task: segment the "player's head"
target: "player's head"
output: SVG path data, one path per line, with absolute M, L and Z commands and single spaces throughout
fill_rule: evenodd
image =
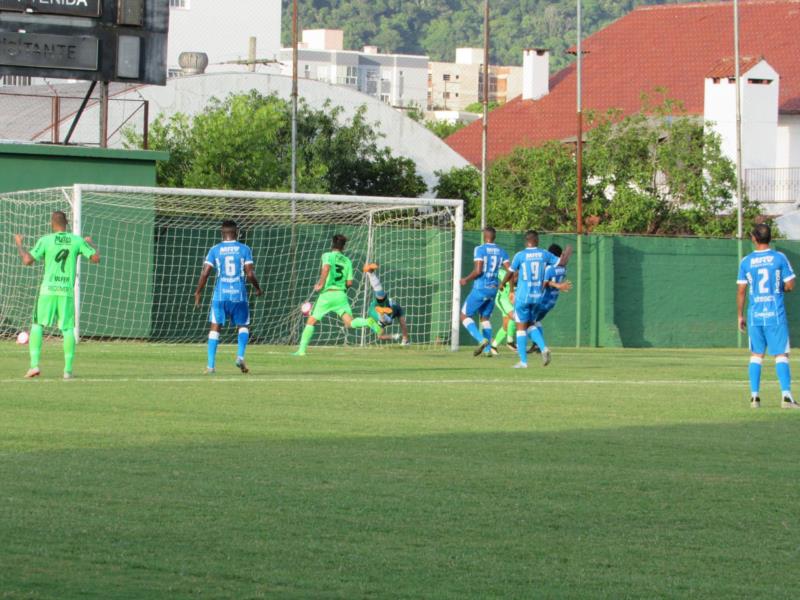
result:
M 489 243 L 493 243 L 496 238 L 496 231 L 494 227 L 488 226 L 483 229 L 483 236 L 484 242 Z
M 526 243 L 528 247 L 534 247 L 538 246 L 539 242 L 539 235 L 537 231 L 533 230 L 528 230 L 525 235 Z
M 54 211 L 51 216 L 51 226 L 54 231 L 59 232 L 66 231 L 68 226 L 68 222 L 67 217 L 65 213 L 61 211 Z
M 554 243 L 549 246 L 548 251 L 552 254 L 557 257 L 561 257 L 562 253 L 562 249 L 559 245 Z
M 348 240 L 348 238 L 341 234 L 335 234 L 332 239 L 332 247 L 331 245 L 332 250 L 336 250 L 343 251 Z
M 238 227 L 235 221 L 231 220 L 223 220 L 221 228 L 221 232 L 223 240 L 236 240 L 238 236 Z
M 771 241 L 771 230 L 768 224 L 763 223 L 755 226 L 752 231 L 751 234 L 752 241 L 757 244 L 769 244 Z

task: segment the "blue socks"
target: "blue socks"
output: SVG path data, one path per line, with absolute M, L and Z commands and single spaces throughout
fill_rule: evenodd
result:
M 791 397 L 791 378 L 789 360 L 787 356 L 778 356 L 776 359 L 775 369 L 780 385 L 783 397 L 787 396 Z
M 482 343 L 484 339 L 476 324 L 472 319 L 468 317 L 462 321 L 464 326 L 476 342 Z
M 246 348 L 249 338 L 249 329 L 246 327 L 240 327 L 238 331 L 238 344 L 237 359 L 244 359 Z
M 217 349 L 219 342 L 219 332 L 214 331 L 210 331 L 208 338 L 208 369 L 215 369 L 215 362 Z
M 490 320 L 485 320 L 481 322 L 482 331 L 484 340 L 491 344 L 492 338 L 492 326 Z M 488 345 L 484 353 L 490 353 Z
M 527 364 L 527 335 L 524 329 L 518 328 L 516 337 L 517 349 L 521 364 Z
M 751 357 L 749 367 L 749 376 L 751 388 L 751 396 L 757 396 L 759 392 L 762 367 L 762 358 L 758 357 Z
M 540 326 L 535 325 L 528 328 L 528 335 L 533 343 L 534 342 L 543 352 L 547 347 Z

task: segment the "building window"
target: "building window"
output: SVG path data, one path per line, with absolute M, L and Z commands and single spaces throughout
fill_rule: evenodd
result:
M 443 92 L 443 97 L 445 100 L 450 98 L 450 92 Z
M 4 75 L 2 78 L 2 84 L 6 86 L 31 86 L 31 76 L 9 75 Z
M 451 77 L 451 75 L 449 74 L 443 74 L 443 81 L 450 81 Z
M 737 81 L 736 80 L 735 77 L 729 77 L 728 79 L 728 83 L 733 84 Z
M 715 84 L 719 84 L 721 80 L 720 79 L 719 77 L 715 77 L 712 80 L 714 85 Z
M 311 68 L 309 64 L 305 64 L 307 65 L 304 65 L 304 77 L 308 79 L 309 77 L 310 79 Z
M 457 74 L 455 77 L 456 80 L 459 80 L 460 78 L 459 74 L 458 76 Z
M 170 8 L 175 8 L 187 10 L 190 8 L 190 0 L 170 0 L 169 4 Z
M 772 81 L 773 80 L 765 79 L 755 79 L 749 78 L 748 81 L 749 84 L 762 85 L 769 85 Z

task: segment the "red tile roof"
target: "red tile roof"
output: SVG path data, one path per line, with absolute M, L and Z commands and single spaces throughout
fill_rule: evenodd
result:
M 722 58 L 713 66 L 710 71 L 705 74 L 705 78 L 722 78 L 735 77 L 735 61 L 733 56 Z M 740 57 L 739 66 L 740 64 L 740 74 L 744 75 L 748 71 L 761 61 L 764 57 Z
M 704 79 L 725 58 L 733 55 L 733 18 L 731 2 L 640 7 L 584 41 L 583 99 L 584 111 L 604 112 L 612 108 L 621 109 L 624 114 L 636 113 L 642 106 L 641 95 L 658 87 L 666 88 L 668 97 L 682 101 L 690 114 L 703 114 Z M 490 113 L 488 157 L 490 161 L 508 154 L 518 147 L 537 145 L 549 140 L 574 139 L 576 131 L 576 74 L 574 64 L 550 77 L 550 94 L 538 100 L 522 100 L 520 96 Z M 741 0 L 740 5 L 740 47 L 742 56 L 763 57 L 780 75 L 780 112 L 785 113 L 800 113 L 800 0 Z M 449 136 L 445 142 L 475 165 L 481 163 L 481 125 L 478 121 Z

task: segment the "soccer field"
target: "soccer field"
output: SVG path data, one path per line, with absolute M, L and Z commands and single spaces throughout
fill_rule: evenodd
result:
M 2 342 L 0 352 L 0 598 L 316 598 L 607 597 L 788 598 L 797 596 L 800 525 L 798 518 L 800 411 L 781 410 L 772 365 L 764 371 L 763 409 L 749 409 L 745 351 L 555 349 L 552 366 L 513 371 L 514 355 L 507 351 L 495 359 L 409 349 L 311 349 L 306 359 L 290 357 L 288 348 L 252 347 L 247 354 L 253 373 L 244 377 L 232 366 L 233 348 L 221 346 L 216 376 L 204 377 L 205 347 L 87 343 L 78 347 L 74 381 L 62 382 L 60 345 L 45 344 L 41 380 L 25 381 L 27 349 Z

